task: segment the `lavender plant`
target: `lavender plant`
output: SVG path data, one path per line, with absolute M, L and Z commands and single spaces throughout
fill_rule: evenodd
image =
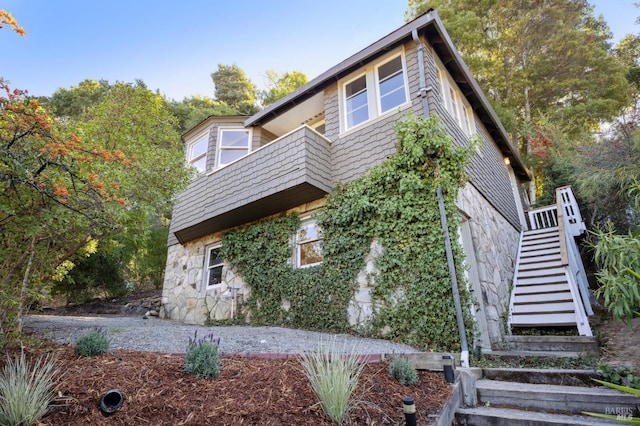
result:
M 196 329 L 193 338 L 189 338 L 188 349 L 185 358 L 183 371 L 188 374 L 193 374 L 200 378 L 218 378 L 221 368 L 218 355 L 218 350 L 220 339 L 211 332 L 202 338 L 198 338 Z

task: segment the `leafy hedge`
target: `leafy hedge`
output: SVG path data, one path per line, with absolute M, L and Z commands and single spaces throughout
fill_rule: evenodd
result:
M 457 148 L 434 115 L 424 119 L 410 114 L 394 128 L 398 136 L 397 154 L 371 169 L 370 174 L 346 184 L 339 184 L 316 219 L 323 233 L 322 248 L 325 261 L 320 265 L 302 269 L 293 268 L 290 261 L 292 251 L 291 239 L 300 225 L 296 215 L 288 215 L 261 222 L 226 234 L 223 241 L 223 254 L 242 276 L 251 289 L 251 296 L 248 301 L 251 322 L 259 324 L 281 324 L 327 331 L 344 331 L 350 329 L 346 310 L 357 288 L 356 276 L 365 265 L 365 258 L 374 240 L 382 246 L 382 253 L 374 260 L 377 271 L 370 279 L 374 315 L 367 328 L 373 333 L 431 350 L 459 350 L 460 345 L 436 193 L 438 186 L 442 186 L 451 235 L 456 235 L 459 222 L 455 202 L 458 190 L 468 180 L 464 170 L 474 146 Z M 456 262 L 463 306 L 470 307 L 470 296 L 465 290 L 461 248 L 455 238 L 452 242 Z M 466 322 L 470 339 L 472 334 L 472 322 L 467 314 Z M 283 309 L 283 301 L 289 301 L 289 310 Z

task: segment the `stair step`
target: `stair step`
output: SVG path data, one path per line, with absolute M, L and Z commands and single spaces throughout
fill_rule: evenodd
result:
M 526 236 L 531 235 L 542 234 L 554 232 L 557 233 L 559 232 L 559 228 L 556 226 L 557 227 L 552 227 L 536 229 L 528 230 L 524 231 L 524 235 Z
M 524 236 L 522 240 L 523 245 L 530 245 L 539 244 L 545 242 L 559 241 L 559 235 L 557 232 L 554 234 L 550 234 L 531 236 Z
M 505 336 L 505 341 L 510 349 L 518 350 L 541 351 L 564 351 L 587 352 L 594 354 L 598 354 L 598 344 L 595 337 L 585 336 L 524 336 L 513 335 L 509 336 Z
M 514 303 L 513 312 L 519 314 L 547 313 L 571 312 L 575 312 L 574 304 L 572 301 L 562 302 L 554 302 L 548 303 L 537 303 L 515 304 Z
M 517 383 L 482 379 L 476 382 L 479 404 L 488 404 L 492 406 L 517 407 L 522 409 L 579 414 L 584 411 L 600 413 L 612 413 L 614 409 L 623 410 L 634 416 L 638 415 L 637 405 L 640 404 L 640 397 L 604 387 L 581 387 L 554 385 Z
M 581 353 L 570 351 L 537 351 L 517 350 L 499 351 L 483 351 L 482 354 L 488 358 L 500 358 L 504 359 L 521 358 L 529 357 L 544 358 L 579 358 Z
M 555 246 L 550 248 L 534 250 L 527 251 L 523 251 L 521 254 L 520 259 L 524 258 L 541 255 L 547 255 L 551 254 L 558 255 L 560 254 L 560 249 L 559 244 Z
M 541 293 L 551 293 L 570 292 L 570 289 L 567 283 L 557 283 L 539 284 L 538 283 L 531 285 L 517 285 L 515 293 L 517 295 L 534 294 Z
M 561 259 L 557 258 L 557 259 L 544 260 L 540 260 L 531 262 L 525 262 L 521 261 L 518 268 L 518 272 L 519 276 L 522 272 L 532 270 L 544 272 L 544 270 L 559 268 L 563 267 Z
M 562 313 L 540 314 L 518 314 L 514 312 L 511 317 L 511 327 L 524 327 L 547 326 L 565 326 L 576 325 L 577 323 L 576 315 L 573 313 Z
M 550 284 L 567 283 L 566 275 L 552 275 L 554 276 L 526 277 L 518 277 L 517 284 L 516 282 L 516 287 L 522 286 L 533 285 L 546 284 Z
M 514 299 L 514 306 L 526 304 L 546 303 L 561 302 L 569 301 L 573 304 L 573 300 L 570 291 L 564 291 L 562 292 L 553 293 L 531 294 L 515 294 Z
M 482 407 L 475 407 L 473 408 L 461 408 L 456 411 L 456 418 L 468 426 L 533 426 L 556 425 L 600 426 L 617 425 L 621 424 L 592 417 L 577 415 L 555 414 L 532 411 L 528 411 L 506 408 Z
M 482 371 L 485 379 L 493 380 L 526 383 L 555 385 L 584 386 L 590 387 L 596 384 L 591 377 L 601 377 L 592 369 L 547 369 L 525 368 L 483 368 Z
M 525 242 L 524 241 L 521 247 L 521 251 L 525 253 L 528 252 L 541 250 L 546 249 L 559 249 L 560 245 L 559 241 L 556 238 L 555 240 L 551 239 L 547 239 L 529 243 Z
M 517 276 L 518 279 L 523 278 L 539 277 L 548 276 L 564 276 L 566 270 L 562 267 L 554 267 L 552 268 L 545 268 L 537 270 L 529 271 L 518 271 Z
M 520 264 L 541 263 L 545 262 L 560 261 L 561 259 L 559 250 L 557 253 L 551 254 L 543 254 L 530 252 L 532 253 L 527 256 L 522 256 L 520 259 Z

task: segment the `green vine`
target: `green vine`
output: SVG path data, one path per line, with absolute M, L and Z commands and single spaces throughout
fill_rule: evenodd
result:
M 365 267 L 365 258 L 374 240 L 382 247 L 382 253 L 375 258 L 376 273 L 370 279 L 374 315 L 367 327 L 376 334 L 431 350 L 460 350 L 460 345 L 436 193 L 438 186 L 442 186 L 450 235 L 457 235 L 458 217 L 455 202 L 459 188 L 468 180 L 464 170 L 474 147 L 457 147 L 434 115 L 424 119 L 411 114 L 394 128 L 399 138 L 396 155 L 376 166 L 366 176 L 346 184 L 339 184 L 317 217 L 323 235 L 322 248 L 325 262 L 310 268 L 298 269 L 291 267 L 291 238 L 300 226 L 297 216 L 289 215 L 266 221 L 226 234 L 223 241 L 224 256 L 240 273 L 251 288 L 251 296 L 248 301 L 252 322 L 263 324 L 281 324 L 328 331 L 343 331 L 349 328 L 347 309 L 358 286 L 356 276 Z M 454 237 L 452 242 L 463 306 L 470 307 L 470 296 L 465 290 L 461 247 Z M 470 338 L 472 334 L 472 322 L 468 314 L 465 321 Z M 289 310 L 282 308 L 285 300 L 289 302 Z

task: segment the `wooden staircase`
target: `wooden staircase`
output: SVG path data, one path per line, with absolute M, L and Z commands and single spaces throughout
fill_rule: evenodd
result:
M 526 327 L 532 328 L 541 327 L 576 326 L 580 335 L 592 336 L 587 316 L 593 314 L 589 301 L 586 277 L 573 237 L 571 227 L 577 223 L 581 223 L 581 219 L 568 221 L 563 215 L 568 216 L 566 205 L 560 205 L 540 209 L 535 218 L 531 220 L 534 229 L 522 232 L 509 310 L 509 324 L 511 328 Z M 578 214 L 577 206 L 570 211 L 572 218 Z M 567 188 L 562 188 L 562 193 L 564 199 Z M 580 228 L 575 232 L 583 232 Z

